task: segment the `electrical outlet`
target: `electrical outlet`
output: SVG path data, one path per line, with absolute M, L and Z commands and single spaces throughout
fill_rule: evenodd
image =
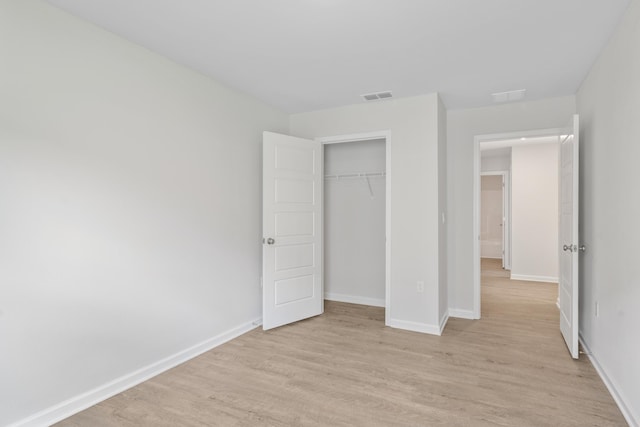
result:
M 418 281 L 417 284 L 417 292 L 421 293 L 424 292 L 424 281 Z

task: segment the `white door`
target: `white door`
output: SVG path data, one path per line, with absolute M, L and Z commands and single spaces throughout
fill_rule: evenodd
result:
M 579 155 L 579 120 L 578 115 L 574 115 L 572 122 L 565 135 L 561 135 L 560 156 L 560 215 L 559 238 L 560 242 L 559 261 L 559 268 L 560 272 L 559 287 L 560 328 L 572 357 L 577 359 L 579 355 L 578 346 L 578 307 L 579 289 L 578 285 L 579 241 L 578 229 Z
M 323 254 L 322 241 L 323 155 L 321 142 L 313 141 L 264 131 L 263 138 L 263 329 L 269 329 L 321 314 L 323 309 L 322 258 Z

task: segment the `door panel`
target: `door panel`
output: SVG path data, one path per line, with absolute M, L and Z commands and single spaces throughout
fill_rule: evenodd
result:
M 263 137 L 263 324 L 265 330 L 323 313 L 322 270 L 322 145 L 318 142 L 269 132 L 265 132 Z
M 578 333 L 579 329 L 578 318 L 578 300 L 579 296 L 578 267 L 579 260 L 578 209 L 579 176 L 578 172 L 579 158 L 579 117 L 575 115 L 565 135 L 561 135 L 560 156 L 560 211 L 559 238 L 560 242 L 559 261 L 559 289 L 560 329 L 572 357 L 577 359 L 579 355 Z

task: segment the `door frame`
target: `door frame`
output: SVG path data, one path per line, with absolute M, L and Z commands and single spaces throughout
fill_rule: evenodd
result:
M 385 277 L 385 324 L 386 326 L 391 318 L 391 300 L 390 296 L 391 292 L 391 129 L 361 133 L 340 135 L 314 138 L 324 145 L 330 144 L 345 143 L 381 139 L 385 139 L 385 167 L 386 171 L 385 182 Z M 324 205 L 324 189 L 323 191 L 323 207 Z M 324 230 L 323 232 L 323 241 L 324 239 Z M 323 293 L 324 291 L 324 282 L 323 284 Z
M 503 228 L 502 233 L 502 260 L 504 270 L 511 270 L 511 219 L 510 172 L 507 170 L 503 170 L 499 171 L 493 171 L 481 172 L 481 176 L 502 176 L 502 217 L 503 219 L 502 224 Z
M 473 149 L 474 149 L 473 172 L 473 232 L 472 236 L 473 260 L 473 319 L 481 319 L 481 285 L 480 246 L 480 203 L 481 181 L 481 167 L 480 144 L 484 142 L 503 140 L 513 140 L 517 139 L 556 136 L 563 134 L 563 128 L 549 128 L 547 129 L 531 130 L 491 134 L 483 134 L 474 136 Z

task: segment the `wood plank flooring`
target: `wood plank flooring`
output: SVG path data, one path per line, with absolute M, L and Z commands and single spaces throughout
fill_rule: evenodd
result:
M 442 338 L 384 327 L 384 309 L 327 301 L 325 315 L 270 331 L 254 330 L 205 354 L 61 422 L 59 426 L 503 426 L 626 426 L 623 417 L 589 361 L 583 354 L 577 362 L 571 359 L 560 334 L 556 306 L 557 286 L 553 284 L 511 281 L 494 260 L 483 260 L 482 320 L 450 319 Z

